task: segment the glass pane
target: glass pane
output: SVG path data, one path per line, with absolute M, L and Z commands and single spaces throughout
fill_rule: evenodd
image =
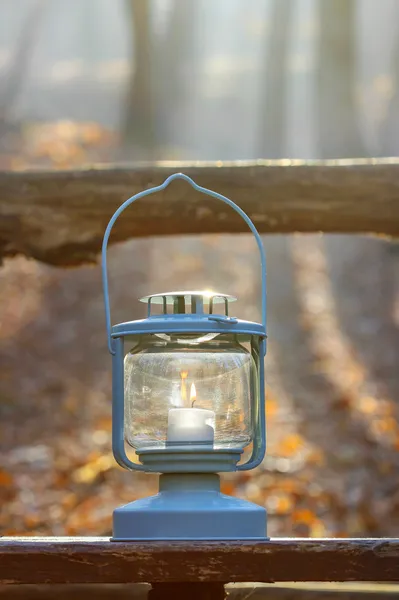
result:
M 163 447 L 166 443 L 175 445 L 191 443 L 212 445 L 216 448 L 245 448 L 253 439 L 251 407 L 251 399 L 255 384 L 255 363 L 249 351 L 231 337 L 213 335 L 206 341 L 202 338 L 171 339 L 166 336 L 147 336 L 143 342 L 125 356 L 125 433 L 128 443 L 137 449 Z

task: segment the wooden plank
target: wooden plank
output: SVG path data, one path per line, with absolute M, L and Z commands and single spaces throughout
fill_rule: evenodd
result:
M 75 265 L 94 260 L 100 249 L 103 233 L 110 216 L 123 201 L 143 189 L 159 184 L 172 173 L 181 171 L 191 176 L 200 185 L 213 189 L 231 198 L 247 212 L 261 233 L 313 232 L 372 233 L 399 237 L 399 158 L 386 159 L 333 160 L 321 161 L 265 161 L 222 163 L 164 163 L 123 166 L 94 166 L 72 171 L 44 171 L 0 172 L 0 258 L 21 253 L 48 263 L 62 266 Z M 175 235 L 209 233 L 242 233 L 248 231 L 245 223 L 224 204 L 198 194 L 186 182 L 176 181 L 163 192 L 137 203 L 118 222 L 111 242 L 152 235 Z
M 148 600 L 163 600 L 167 599 L 180 600 L 226 600 L 226 594 L 224 584 L 220 582 L 205 582 L 195 583 L 191 582 L 177 583 L 174 582 L 162 583 L 157 582 L 152 584 L 151 588 L 148 594 Z
M 110 600 L 147 600 L 150 585 L 146 584 L 71 584 L 37 585 L 27 584 L 25 585 L 0 585 L 0 600 Z M 384 598 L 384 600 L 392 600 L 389 598 Z M 346 598 L 340 599 L 338 600 L 347 600 Z
M 107 538 L 1 538 L 0 543 L 0 584 L 83 583 L 199 582 L 276 582 L 299 581 L 368 581 L 391 582 L 399 581 L 399 539 L 291 539 L 277 538 L 263 542 L 130 542 L 112 542 Z
M 292 585 L 288 587 L 275 584 L 233 584 L 226 587 L 228 594 L 228 600 L 301 600 L 399 600 L 399 587 L 395 585 L 365 584 L 352 584 L 352 587 L 342 587 L 342 584 L 307 584 L 300 587 Z M 80 584 L 28 585 L 0 586 L 0 600 L 147 600 L 150 587 L 148 584 Z

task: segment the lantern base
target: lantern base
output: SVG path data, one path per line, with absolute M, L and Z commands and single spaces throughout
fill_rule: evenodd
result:
M 219 476 L 215 474 L 202 474 L 164 474 L 160 476 L 160 490 L 157 495 L 141 499 L 116 509 L 113 514 L 113 541 L 188 540 L 266 540 L 266 511 L 263 507 L 221 493 Z

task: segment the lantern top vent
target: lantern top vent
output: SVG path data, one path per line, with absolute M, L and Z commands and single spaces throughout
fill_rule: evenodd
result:
M 176 291 L 174 292 L 160 293 L 146 296 L 140 299 L 141 302 L 147 303 L 148 309 L 148 316 L 151 316 L 151 309 L 152 305 L 162 305 L 162 314 L 168 314 L 168 306 L 173 306 L 173 314 L 186 314 L 186 308 L 190 307 L 190 314 L 202 314 L 206 312 L 213 315 L 213 308 L 215 304 L 224 304 L 224 311 L 226 316 L 228 316 L 228 303 L 237 300 L 234 296 L 224 294 L 210 291 Z M 205 306 L 208 309 L 205 311 Z

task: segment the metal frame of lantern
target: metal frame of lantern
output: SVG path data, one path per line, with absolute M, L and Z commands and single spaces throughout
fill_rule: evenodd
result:
M 266 261 L 262 241 L 252 221 L 236 204 L 223 195 L 200 186 L 185 174 L 177 173 L 167 178 L 161 185 L 143 191 L 125 201 L 113 215 L 105 231 L 102 249 L 102 270 L 108 347 L 112 357 L 112 422 L 113 455 L 120 466 L 133 471 L 160 473 L 160 492 L 155 496 L 136 501 L 113 511 L 114 541 L 168 539 L 266 539 L 266 512 L 264 508 L 246 501 L 220 494 L 218 472 L 251 470 L 263 461 L 266 446 L 264 386 L 264 358 L 266 350 Z M 225 314 L 214 314 L 213 310 L 204 313 L 202 292 L 179 292 L 149 296 L 144 299 L 148 305 L 148 315 L 145 319 L 111 325 L 107 263 L 107 249 L 110 233 L 116 221 L 125 209 L 137 200 L 163 190 L 173 181 L 179 179 L 186 181 L 197 191 L 221 201 L 235 210 L 244 220 L 255 237 L 260 256 L 261 278 L 262 324 L 244 321 L 228 315 L 228 296 L 215 294 L 211 302 L 218 298 L 225 304 Z M 221 448 L 200 444 L 166 444 L 161 448 L 143 449 L 137 452 L 140 463 L 133 462 L 127 455 L 125 447 L 125 422 L 124 376 L 125 340 L 147 334 L 230 334 L 248 339 L 251 345 L 251 353 L 256 365 L 256 391 L 251 395 L 254 426 L 252 454 L 246 462 L 239 464 L 242 449 Z M 162 315 L 152 315 L 151 310 L 154 298 L 160 298 L 164 310 Z M 191 297 L 192 313 L 177 312 L 187 296 Z M 174 302 L 174 313 L 165 315 L 168 300 Z

